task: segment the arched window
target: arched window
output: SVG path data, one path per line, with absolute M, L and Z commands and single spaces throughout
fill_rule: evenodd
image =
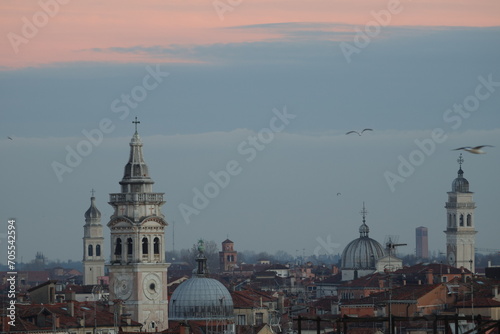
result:
M 468 214 L 467 217 L 467 226 L 470 226 L 468 227 L 472 226 L 472 218 L 471 214 Z
M 93 249 L 92 245 L 88 245 L 88 256 L 93 256 Z
M 132 255 L 133 253 L 133 243 L 132 238 L 128 238 L 127 241 L 127 253 L 128 255 Z
M 160 254 L 160 244 L 159 239 L 160 238 L 156 237 L 154 239 L 154 254 Z
M 448 214 L 448 226 L 451 227 L 452 225 L 452 215 L 450 214 Z
M 144 254 L 148 254 L 148 240 L 145 236 L 142 240 L 142 253 Z
M 464 226 L 464 217 L 462 213 L 460 216 L 460 219 L 459 226 Z
M 456 216 L 457 215 L 453 214 L 452 225 L 452 227 L 456 227 L 457 222 L 456 221 Z
M 96 246 L 96 256 L 101 256 L 101 248 L 99 244 L 97 245 Z
M 115 250 L 114 254 L 117 255 L 121 255 L 122 253 L 122 243 L 121 238 L 117 238 L 116 241 L 115 246 Z

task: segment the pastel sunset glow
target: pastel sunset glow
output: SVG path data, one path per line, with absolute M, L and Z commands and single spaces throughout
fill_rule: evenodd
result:
M 186 46 L 271 41 L 284 36 L 264 28 L 241 31 L 237 27 L 290 23 L 342 24 L 352 31 L 357 27 L 362 28 L 374 19 L 372 12 L 386 11 L 390 8 L 397 9 L 397 14 L 392 14 L 388 25 L 392 27 L 402 26 L 423 27 L 446 26 L 490 27 L 500 25 L 500 3 L 494 0 L 474 2 L 468 1 L 361 1 L 356 2 L 315 0 L 307 1 L 273 1 L 249 0 L 233 1 L 234 6 L 224 1 L 126 1 L 66 1 L 56 2 L 48 1 L 3 1 L 0 12 L 1 30 L 4 36 L 0 45 L 0 63 L 5 68 L 15 68 L 65 62 L 157 62 L 159 57 L 138 53 L 130 54 L 91 51 L 97 49 L 143 47 L 170 47 L 174 45 Z M 23 35 L 23 26 L 27 25 L 23 18 L 40 26 L 33 37 Z M 162 58 L 161 62 L 187 62 L 185 59 L 170 56 Z M 23 40 L 17 39 L 12 34 L 20 35 Z M 49 16 L 40 13 L 54 14 Z M 328 32 L 328 28 L 321 31 Z

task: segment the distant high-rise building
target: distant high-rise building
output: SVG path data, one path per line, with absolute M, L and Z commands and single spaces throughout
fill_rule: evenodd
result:
M 416 257 L 419 259 L 428 259 L 428 229 L 425 227 L 421 226 L 421 227 L 416 228 Z
M 459 268 L 463 267 L 475 272 L 475 235 L 477 232 L 474 227 L 474 211 L 476 207 L 473 198 L 473 192 L 469 192 L 469 182 L 463 176 L 464 173 L 461 167 L 463 162 L 462 153 L 457 161 L 460 166 L 457 178 L 455 178 L 452 184 L 452 191 L 448 193 L 448 200 L 445 207 L 447 211 L 447 229 L 444 231 L 446 235 L 447 253 L 447 257 L 449 265 Z

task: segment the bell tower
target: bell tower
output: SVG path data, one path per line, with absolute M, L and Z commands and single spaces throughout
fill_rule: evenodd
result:
M 90 207 L 85 213 L 85 219 L 83 243 L 83 264 L 84 270 L 83 285 L 95 285 L 100 284 L 98 277 L 105 275 L 104 268 L 105 261 L 103 254 L 103 245 L 104 241 L 103 232 L 103 228 L 101 222 L 101 214 L 95 204 L 94 190 L 92 190 L 92 194 Z
M 445 231 L 446 237 L 446 242 L 447 258 L 449 265 L 459 268 L 464 268 L 475 272 L 475 235 L 477 232 L 474 227 L 474 211 L 476 207 L 473 198 L 473 192 L 469 192 L 469 182 L 463 176 L 464 173 L 461 167 L 464 161 L 461 153 L 458 159 L 459 166 L 458 175 L 452 183 L 452 190 L 448 194 L 448 200 L 445 206 L 447 213 L 447 227 Z
M 165 202 L 162 193 L 155 193 L 152 188 L 153 182 L 149 175 L 148 167 L 143 159 L 142 142 L 137 131 L 138 122 L 136 117 L 135 122 L 135 132 L 131 140 L 129 160 L 124 169 L 124 176 L 120 182 L 121 192 L 110 194 L 109 204 L 115 209 L 107 225 L 111 231 L 111 260 L 108 266 L 110 283 L 110 300 L 122 300 L 126 309 L 126 313 L 130 313 L 133 320 L 144 324 L 143 331 L 162 331 L 168 327 L 167 269 L 168 265 L 165 261 L 165 254 L 164 235 L 167 224 L 160 208 Z

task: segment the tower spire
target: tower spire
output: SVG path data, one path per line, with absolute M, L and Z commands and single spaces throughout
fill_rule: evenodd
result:
M 366 216 L 368 212 L 365 208 L 365 203 L 363 200 L 363 206 L 361 211 L 360 212 L 361 216 L 362 214 L 363 220 L 362 219 L 363 223 L 363 225 L 366 221 Z
M 135 134 L 138 134 L 137 127 L 138 124 L 140 124 L 140 120 L 139 122 L 137 117 L 136 115 L 134 122 L 133 120 L 132 123 L 135 124 Z
M 363 201 L 363 207 L 360 213 L 362 216 L 363 217 L 362 222 L 363 222 L 359 229 L 360 235 L 360 237 L 368 237 L 369 232 L 369 228 L 366 224 L 366 216 L 368 212 L 365 207 L 365 203 Z

